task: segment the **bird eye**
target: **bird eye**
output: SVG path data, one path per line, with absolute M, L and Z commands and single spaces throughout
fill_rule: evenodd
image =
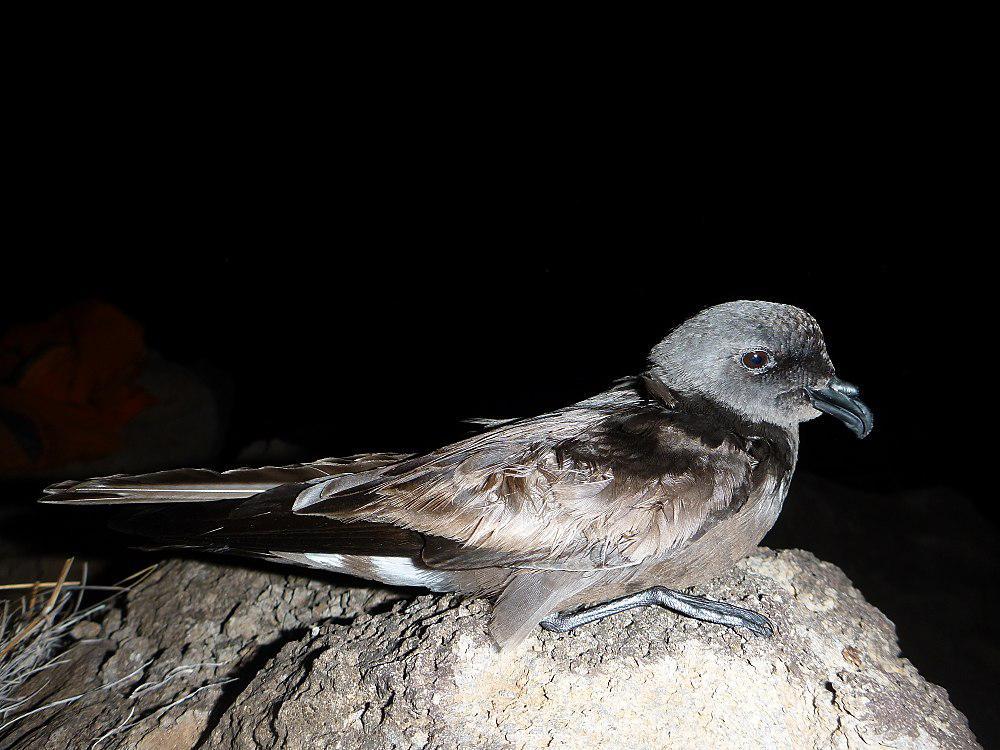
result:
M 742 364 L 749 369 L 757 370 L 763 368 L 769 364 L 770 360 L 770 355 L 765 351 L 758 350 L 745 353 L 742 357 Z

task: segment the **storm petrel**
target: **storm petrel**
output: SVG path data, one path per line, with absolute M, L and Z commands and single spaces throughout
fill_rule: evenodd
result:
M 48 487 L 44 502 L 72 504 L 142 504 L 119 526 L 154 540 L 157 545 L 248 555 L 348 574 L 389 584 L 489 597 L 495 601 L 489 631 L 500 647 L 514 646 L 538 626 L 560 633 L 631 607 L 655 604 L 692 617 L 770 636 L 772 625 L 761 614 L 681 591 L 720 575 L 751 551 L 773 525 L 781 509 L 796 462 L 800 424 L 825 412 L 839 418 L 860 438 L 872 431 L 872 417 L 855 387 L 837 378 L 817 322 L 800 308 L 771 302 L 736 301 L 705 309 L 676 328 L 650 352 L 647 371 L 582 402 L 535 417 L 485 423 L 483 432 L 423 455 L 372 453 L 295 465 L 216 472 L 198 468 L 66 482 Z

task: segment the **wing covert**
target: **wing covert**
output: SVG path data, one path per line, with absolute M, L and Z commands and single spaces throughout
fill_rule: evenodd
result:
M 391 524 L 430 535 L 423 558 L 428 566 L 453 569 L 507 567 L 581 571 L 635 566 L 651 558 L 661 558 L 698 535 L 705 524 L 741 506 L 749 495 L 751 464 L 737 442 L 710 447 L 688 432 L 667 410 L 647 406 L 625 412 L 579 409 L 506 424 L 433 453 L 388 467 L 369 481 L 351 486 L 337 485 L 344 480 L 316 481 L 296 502 L 297 511 L 346 521 L 359 520 Z

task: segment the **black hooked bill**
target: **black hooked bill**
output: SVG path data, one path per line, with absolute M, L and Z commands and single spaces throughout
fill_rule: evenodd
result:
M 814 407 L 818 410 L 831 415 L 843 422 L 859 438 L 864 438 L 873 430 L 873 417 L 869 408 L 861 401 L 859 388 L 851 384 L 833 377 L 826 388 L 806 388 Z

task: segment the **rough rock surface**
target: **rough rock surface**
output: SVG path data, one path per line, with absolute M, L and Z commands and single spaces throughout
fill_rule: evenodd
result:
M 77 700 L 29 715 L 0 731 L 0 749 L 65 750 L 72 748 L 130 748 L 177 750 L 195 747 L 222 709 L 284 642 L 305 637 L 317 623 L 347 622 L 363 611 L 400 599 L 401 591 L 337 586 L 346 579 L 307 578 L 216 563 L 176 560 L 164 564 L 134 589 L 104 619 L 96 633 L 80 627 L 82 638 L 60 656 L 61 666 L 36 674 L 19 692 L 23 696 L 35 695 L 25 711 L 82 694 Z M 0 727 L 17 717 L 0 715 Z M 163 710 L 167 705 L 184 700 L 174 708 Z
M 64 665 L 43 674 L 48 681 L 35 705 L 119 679 L 123 682 L 87 695 L 72 704 L 31 715 L 0 734 L 2 748 L 84 748 L 114 729 L 97 747 L 118 748 L 542 748 L 978 748 L 964 717 L 949 702 L 945 690 L 925 681 L 910 662 L 899 657 L 893 624 L 868 603 L 837 568 L 801 551 L 760 551 L 698 593 L 763 611 L 778 628 L 774 638 L 764 639 L 683 618 L 658 609 L 635 610 L 561 636 L 540 630 L 511 654 L 497 654 L 485 634 L 487 603 L 426 595 L 392 604 L 393 592 L 342 588 L 323 582 L 202 563 L 169 563 L 129 596 L 121 613 L 109 615 L 100 638 L 74 646 Z M 234 682 L 211 687 L 229 676 Z

